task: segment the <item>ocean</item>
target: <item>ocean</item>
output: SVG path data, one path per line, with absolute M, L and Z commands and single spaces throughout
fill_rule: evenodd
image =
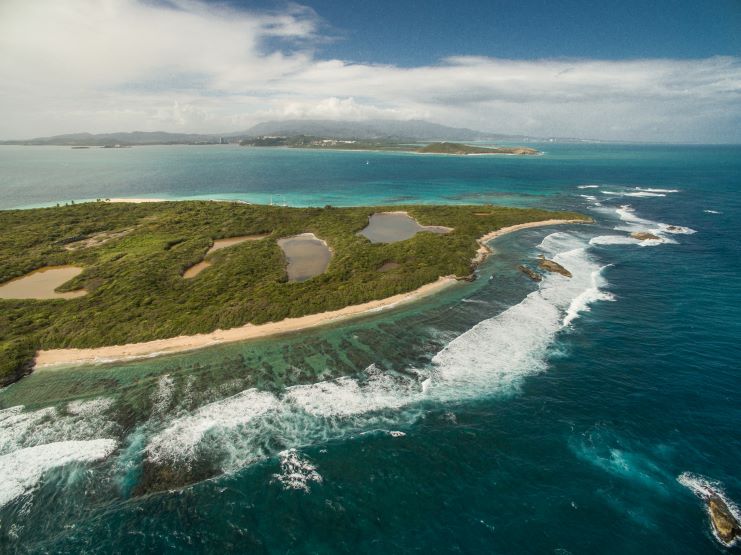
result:
M 493 255 L 477 271 L 477 279 L 424 300 L 337 325 L 285 336 L 136 361 L 39 371 L 0 392 L 0 551 L 9 553 L 214 552 L 269 553 L 713 553 L 727 551 L 714 535 L 699 491 L 712 486 L 738 515 L 741 498 L 741 322 L 738 315 L 741 304 L 741 146 L 542 144 L 543 157 L 454 157 L 375 152 L 327 152 L 223 146 L 170 146 L 77 150 L 59 147 L 0 147 L 0 209 L 10 209 L 111 197 L 208 198 L 303 206 L 431 203 L 494 204 L 576 210 L 591 215 L 597 223 L 523 230 L 492 241 Z M 561 263 L 574 277 L 550 274 L 537 285 L 516 269 L 521 262 L 533 264 L 540 253 Z M 632 231 L 650 231 L 661 240 L 641 242 L 630 237 Z

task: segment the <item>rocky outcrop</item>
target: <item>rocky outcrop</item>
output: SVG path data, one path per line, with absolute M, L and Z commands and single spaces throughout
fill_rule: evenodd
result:
M 533 281 L 535 282 L 539 282 L 543 279 L 541 275 L 530 268 L 524 265 L 519 265 L 518 268 L 519 270 Z
M 741 524 L 732 513 L 724 500 L 718 494 L 713 494 L 708 497 L 707 502 L 708 510 L 713 527 L 718 536 L 725 544 L 730 545 L 741 537 Z
M 538 265 L 542 269 L 551 272 L 558 273 L 570 279 L 572 276 L 571 272 L 569 271 L 561 265 L 554 261 L 546 259 L 543 255 L 540 255 Z
M 652 233 L 644 231 L 636 232 L 631 233 L 631 237 L 641 241 L 648 240 L 660 240 L 660 237 Z

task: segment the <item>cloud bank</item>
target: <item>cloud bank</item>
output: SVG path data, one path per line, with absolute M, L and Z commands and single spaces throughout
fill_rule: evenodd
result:
M 299 5 L 290 5 L 280 12 L 248 12 L 186 0 L 157 3 L 129 0 L 4 0 L 0 5 L 0 138 L 7 139 L 81 131 L 161 130 L 183 132 L 234 132 L 269 119 L 420 119 L 496 132 L 612 139 L 705 142 L 741 142 L 741 59 L 730 56 L 695 60 L 648 59 L 619 61 L 579 60 L 514 60 L 462 56 L 446 58 L 433 65 L 412 68 L 321 59 L 316 51 L 326 38 L 320 14 Z

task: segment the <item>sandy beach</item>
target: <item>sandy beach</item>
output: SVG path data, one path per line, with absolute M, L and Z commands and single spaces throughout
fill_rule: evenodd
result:
M 37 353 L 35 360 L 35 371 L 61 366 L 104 363 L 131 360 L 198 349 L 219 344 L 260 338 L 294 332 L 341 321 L 366 314 L 380 311 L 417 300 L 436 293 L 458 282 L 455 276 L 444 276 L 413 291 L 374 301 L 345 307 L 339 310 L 331 311 L 257 325 L 250 324 L 226 330 L 217 330 L 209 333 L 175 337 L 138 343 L 108 346 L 99 348 L 42 350 Z M 505 227 L 485 235 L 479 239 L 480 247 L 473 261 L 479 264 L 492 252 L 485 243 L 495 238 L 523 229 L 569 223 L 585 223 L 585 220 L 566 220 L 552 219 L 542 221 L 532 222 Z
M 476 253 L 476 256 L 472 259 L 472 263 L 479 264 L 485 260 L 492 252 L 487 243 L 496 238 L 509 233 L 524 229 L 564 224 L 578 224 L 590 223 L 590 220 L 569 219 L 571 220 L 550 219 L 541 221 L 524 223 L 506 227 L 500 229 L 489 233 L 479 238 L 478 242 L 480 246 Z

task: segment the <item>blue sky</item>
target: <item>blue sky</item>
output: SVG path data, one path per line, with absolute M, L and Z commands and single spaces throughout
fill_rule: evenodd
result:
M 741 0 L 589 2 L 574 0 L 544 2 L 375 0 L 371 1 L 308 0 L 304 2 L 171 0 L 0 0 L 0 140 L 85 131 L 96 132 L 144 130 L 221 133 L 244 130 L 261 121 L 288 119 L 418 119 L 494 132 L 536 136 L 679 142 L 741 142 Z
M 343 1 L 333 0 L 311 0 L 303 3 L 311 7 L 328 25 L 327 32 L 338 39 L 319 48 L 319 56 L 360 62 L 383 63 L 410 66 L 429 64 L 451 55 L 471 55 L 518 59 L 562 57 L 609 59 L 644 58 L 702 58 L 718 55 L 741 55 L 741 0 L 624 0 L 609 2 L 594 0 L 521 1 L 503 0 L 416 1 L 404 0 Z M 285 3 L 240 1 L 232 4 L 236 6 L 268 9 L 279 7 Z

